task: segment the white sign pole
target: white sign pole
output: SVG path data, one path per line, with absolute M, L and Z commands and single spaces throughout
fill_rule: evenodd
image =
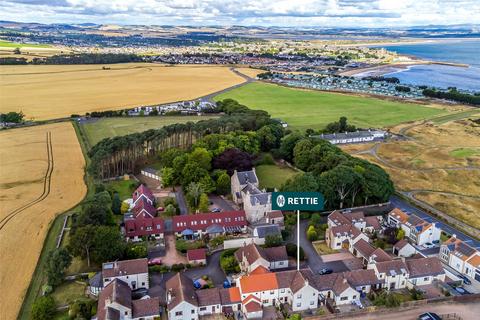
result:
M 300 210 L 297 210 L 297 270 L 300 270 Z

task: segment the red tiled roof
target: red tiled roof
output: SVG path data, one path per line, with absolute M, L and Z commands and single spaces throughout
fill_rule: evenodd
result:
M 150 189 L 143 184 L 142 184 L 133 192 L 132 197 L 135 202 L 139 197 L 140 197 L 143 195 L 149 199 L 153 202 L 155 199 Z
M 156 234 L 164 233 L 165 229 L 164 227 L 164 223 L 163 219 L 159 218 L 146 218 L 140 217 L 134 219 L 125 221 L 125 233 L 126 237 L 133 237 L 138 236 L 138 237 Z
M 135 318 L 155 316 L 159 316 L 160 314 L 160 299 L 157 297 L 153 298 L 143 299 L 137 300 L 133 300 L 132 303 L 132 316 Z
M 250 275 L 256 274 L 260 274 L 269 273 L 270 271 L 261 265 L 260 265 L 255 268 L 255 269 L 250 272 Z
M 204 231 L 208 227 L 214 224 L 217 224 L 224 227 L 243 227 L 247 225 L 246 215 L 244 211 L 224 211 L 226 212 L 214 213 L 204 213 L 200 214 L 188 215 L 175 216 L 172 218 L 173 230 L 176 232 L 181 232 L 186 229 L 190 229 L 195 231 L 200 230 Z
M 394 208 L 389 214 L 397 220 L 403 223 L 405 223 L 407 220 L 408 222 L 409 215 L 404 212 L 400 209 L 398 208 Z
M 256 274 L 252 275 L 244 276 L 240 279 L 241 290 L 243 294 L 255 292 L 266 291 L 276 289 L 278 289 L 278 284 L 277 279 L 275 273 L 266 273 L 262 274 Z
M 269 218 L 283 218 L 283 214 L 282 211 L 276 210 L 275 211 L 271 211 L 266 214 L 266 217 Z
M 206 249 L 204 248 L 201 248 L 197 249 L 187 250 L 187 258 L 189 261 L 198 260 L 202 260 L 206 259 Z
M 142 197 L 143 198 L 140 198 L 138 202 L 137 202 L 132 210 L 135 216 L 136 217 L 142 216 L 146 218 L 146 214 L 148 214 L 152 217 L 156 216 L 157 211 L 156 208 Z
M 102 274 L 103 278 L 108 278 L 127 275 L 131 275 L 144 273 L 148 273 L 148 264 L 146 258 L 140 258 L 142 259 L 137 259 L 109 262 L 103 263 L 102 268 Z

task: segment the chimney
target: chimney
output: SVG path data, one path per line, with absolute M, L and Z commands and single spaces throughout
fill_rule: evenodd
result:
M 167 297 L 167 304 L 171 303 L 172 300 L 174 296 L 173 295 L 171 287 L 169 290 L 168 288 Z
M 452 236 L 451 237 L 455 239 L 456 239 L 456 234 L 452 234 Z

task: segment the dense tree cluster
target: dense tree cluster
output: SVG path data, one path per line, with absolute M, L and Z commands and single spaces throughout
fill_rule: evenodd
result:
M 448 91 L 443 91 L 432 89 L 423 89 L 423 95 L 429 97 L 444 99 L 475 105 L 480 105 L 480 93 L 472 94 L 463 93 L 458 91 L 454 88 L 452 88 Z
M 127 172 L 133 172 L 143 165 L 147 158 L 172 148 L 186 149 L 191 148 L 194 142 L 204 137 L 203 144 L 218 144 L 216 150 L 212 147 L 206 147 L 215 156 L 229 148 L 241 145 L 240 149 L 249 153 L 253 153 L 262 146 L 279 145 L 281 137 L 273 137 L 279 132 L 278 127 L 280 126 L 277 121 L 271 119 L 267 112 L 258 110 L 251 110 L 230 99 L 219 102 L 219 107 L 227 114 L 217 119 L 204 120 L 194 123 L 175 124 L 156 129 L 148 130 L 144 132 L 106 139 L 102 140 L 89 151 L 89 155 L 92 160 L 88 169 L 90 173 L 99 178 L 119 176 Z M 250 139 L 255 134 L 248 131 L 256 131 L 266 125 L 271 129 L 265 129 L 260 135 L 261 139 Z M 223 134 L 240 132 L 227 137 Z M 224 147 L 221 143 L 228 143 Z
M 395 85 L 395 90 L 399 92 L 409 92 L 411 91 L 410 87 L 401 85 L 397 85 L 396 87 Z
M 400 83 L 400 81 L 398 78 L 394 77 L 373 76 L 367 76 L 369 77 L 363 77 L 362 80 L 377 81 L 381 81 L 396 84 Z
M 319 191 L 325 196 L 325 209 L 331 209 L 342 208 L 346 206 L 354 206 L 387 201 L 394 191 L 393 184 L 388 175 L 382 168 L 365 160 L 350 156 L 337 147 L 324 140 L 317 140 L 309 138 L 303 138 L 296 143 L 291 156 L 295 165 L 306 173 L 296 176 L 285 184 L 282 189 L 286 191 Z M 288 134 L 282 141 L 290 142 Z
M 353 132 L 357 130 L 357 129 L 354 125 L 348 124 L 348 121 L 346 117 L 342 116 L 343 117 L 340 117 L 339 121 L 332 122 L 326 125 L 325 129 L 321 132 L 324 133 L 332 133 L 349 132 Z
M 9 112 L 4 114 L 0 114 L 0 122 L 15 123 L 19 123 L 23 122 L 25 115 L 21 111 L 19 112 Z
M 26 58 L 18 57 L 4 57 L 0 58 L 0 65 L 24 65 L 28 64 L 28 62 Z

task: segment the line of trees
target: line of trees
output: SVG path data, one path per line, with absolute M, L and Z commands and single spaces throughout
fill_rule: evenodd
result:
M 448 91 L 442 91 L 434 89 L 427 89 L 429 88 L 423 90 L 423 95 L 429 97 L 444 99 L 465 103 L 473 105 L 480 105 L 480 93 L 470 94 L 457 91 L 456 88 L 452 88 Z
M 66 54 L 54 55 L 49 57 L 33 58 L 30 62 L 26 59 L 21 57 L 10 57 L 0 58 L 0 65 L 23 65 L 28 64 L 41 65 L 61 65 L 84 64 L 110 64 L 134 62 L 142 62 L 144 61 L 142 57 L 135 54 L 113 53 L 79 53 L 77 54 Z
M 255 131 L 268 124 L 276 124 L 277 122 L 271 119 L 267 112 L 259 110 L 251 110 L 235 101 L 228 99 L 219 103 L 219 109 L 227 114 L 219 118 L 181 124 L 174 124 L 158 129 L 153 129 L 124 136 L 103 139 L 88 152 L 92 161 L 88 169 L 91 174 L 99 178 L 107 178 L 122 175 L 127 172 L 136 172 L 145 163 L 146 159 L 171 148 L 187 149 L 191 147 L 195 141 L 208 134 L 220 134 L 237 131 Z M 267 132 L 263 133 L 268 136 Z

